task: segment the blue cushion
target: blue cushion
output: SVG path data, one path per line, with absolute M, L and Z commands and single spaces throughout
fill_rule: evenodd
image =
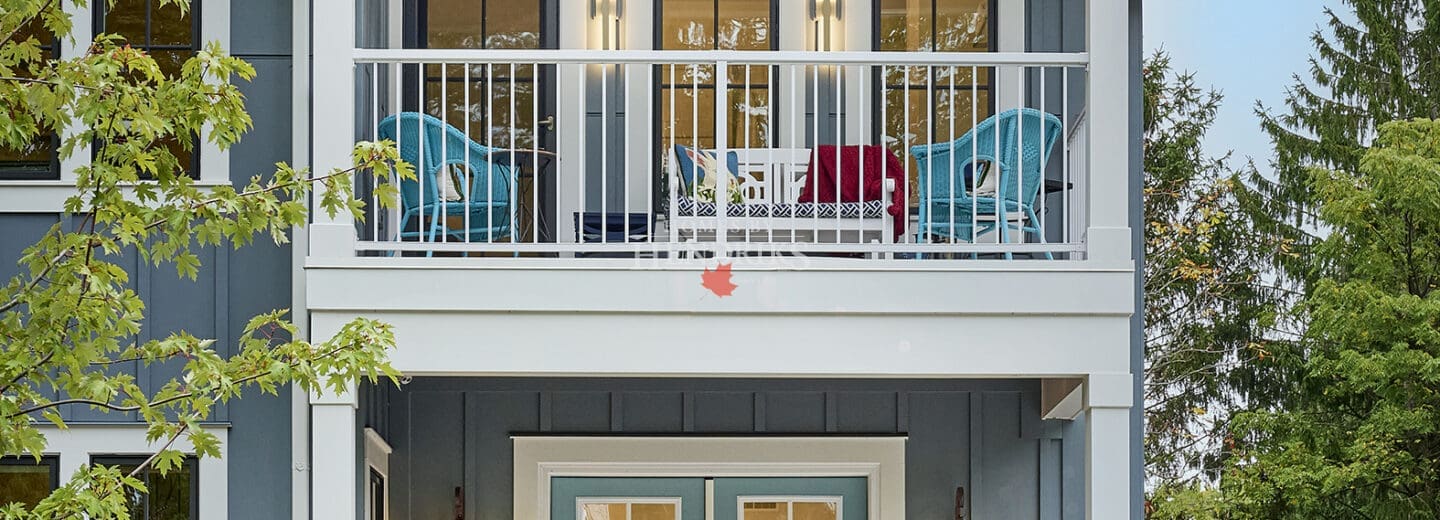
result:
M 699 175 L 702 181 L 705 171 L 695 165 L 686 152 L 691 149 L 686 145 L 676 144 L 674 148 L 683 182 L 683 188 L 690 189 L 693 185 L 692 173 Z M 727 153 L 727 166 L 733 177 L 739 179 L 738 154 L 732 151 Z M 703 151 L 699 152 L 709 154 L 713 157 L 714 151 Z

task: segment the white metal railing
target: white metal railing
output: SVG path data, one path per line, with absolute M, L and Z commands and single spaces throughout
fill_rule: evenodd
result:
M 698 255 L 845 255 L 892 258 L 1078 258 L 1082 253 L 1087 149 L 1082 113 L 1088 56 L 1082 53 L 993 53 L 356 49 L 357 139 L 392 138 L 416 167 L 417 180 L 401 182 L 390 174 L 357 179 L 357 192 L 375 207 L 376 183 L 400 183 L 401 208 L 367 218 L 356 248 L 363 254 L 485 253 L 489 256 L 546 256 L 603 253 L 669 258 Z

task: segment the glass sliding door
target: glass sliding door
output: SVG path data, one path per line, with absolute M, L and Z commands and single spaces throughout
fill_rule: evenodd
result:
M 990 68 L 904 67 L 882 67 L 877 81 L 883 84 L 885 95 L 876 108 L 877 132 L 883 131 L 887 146 L 908 163 L 908 148 L 919 144 L 946 142 L 960 137 L 976 123 L 993 114 L 993 72 Z M 995 0 L 874 0 L 874 49 L 880 51 L 933 52 L 990 52 L 995 50 Z M 912 161 L 910 165 L 912 204 L 919 191 L 916 182 L 916 169 Z
M 531 65 L 451 65 L 427 64 L 425 72 L 424 111 L 464 131 L 476 141 L 491 147 L 528 149 L 542 147 L 532 125 L 538 104 L 544 112 L 549 100 L 536 103 L 535 97 L 543 85 L 538 71 Z M 422 0 L 423 48 L 495 49 L 538 49 L 551 47 L 543 38 L 547 0 Z M 512 119 L 516 127 L 511 131 Z
M 714 66 L 660 66 L 658 71 L 657 116 L 662 153 L 672 143 L 708 148 L 715 146 L 717 132 L 724 130 L 729 148 L 762 148 L 770 146 L 773 126 L 772 95 L 773 79 L 767 66 L 730 66 L 726 72 L 728 93 L 726 123 L 723 129 L 716 128 L 715 121 L 717 75 Z M 655 49 L 664 50 L 776 50 L 778 43 L 774 31 L 778 7 L 777 0 L 655 0 Z

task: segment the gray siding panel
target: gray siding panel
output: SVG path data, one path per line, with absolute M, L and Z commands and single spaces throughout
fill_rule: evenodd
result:
M 267 55 L 289 52 L 290 2 L 286 0 L 245 1 L 232 4 L 232 48 L 255 67 L 257 74 L 253 81 L 239 84 L 255 127 L 230 149 L 230 178 L 242 186 L 253 176 L 274 173 L 276 162 L 291 162 L 291 62 L 288 56 Z M 251 391 L 222 410 L 218 419 L 231 422 L 229 453 L 230 518 L 287 518 L 291 515 L 290 490 L 293 477 L 306 475 L 293 470 L 291 460 L 290 388 L 282 387 L 277 397 Z M 215 259 L 216 279 L 208 284 L 214 305 L 207 309 L 216 336 L 227 351 L 234 348 L 248 321 L 255 315 L 291 307 L 291 279 L 290 246 L 276 246 L 266 237 L 258 237 L 254 244 L 240 249 L 222 247 Z M 197 322 L 207 318 L 196 314 Z
M 235 55 L 291 55 L 293 17 L 291 15 L 292 0 L 243 0 L 231 2 L 231 21 L 232 31 L 229 51 Z M 289 127 L 288 121 L 285 127 Z
M 388 424 L 392 446 L 391 515 L 396 520 L 433 518 L 453 510 L 456 487 L 462 489 L 466 518 L 509 519 L 513 497 L 511 435 L 577 435 L 676 434 L 688 430 L 696 434 L 784 434 L 895 435 L 903 425 L 907 433 L 907 506 L 913 518 L 953 517 L 955 489 L 965 487 L 977 519 L 1061 519 L 1070 506 L 1070 484 L 1061 480 L 1068 474 L 1080 475 L 1082 461 L 1066 451 L 1081 431 L 1039 419 L 1037 381 L 838 380 L 419 378 L 395 391 L 365 392 L 366 400 L 360 413 L 363 421 Z M 377 402 L 370 396 L 388 396 L 390 403 Z

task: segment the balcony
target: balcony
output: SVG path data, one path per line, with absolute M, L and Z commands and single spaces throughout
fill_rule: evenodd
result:
M 314 37 L 313 157 L 317 170 L 345 165 L 357 140 L 394 139 L 421 174 L 411 182 L 384 171 L 356 178 L 355 192 L 371 211 L 362 222 L 316 214 L 304 250 L 305 302 L 315 334 L 325 335 L 358 314 L 383 319 L 397 326 L 396 367 L 415 375 L 795 376 L 816 377 L 1075 377 L 1128 372 L 1129 320 L 1135 309 L 1129 185 L 1129 68 L 1124 7 L 1089 9 L 1087 53 L 656 50 L 595 50 L 584 2 L 562 3 L 562 20 L 588 20 L 583 31 L 561 31 L 557 50 L 356 48 L 347 23 Z M 401 193 L 399 207 L 377 212 L 379 187 L 389 185 Z
M 650 266 L 699 258 L 770 259 L 780 265 L 944 260 L 1071 261 L 1086 259 L 1090 192 L 1085 99 L 1086 53 L 959 53 L 672 51 L 355 50 L 355 138 L 395 140 L 420 175 L 403 181 L 389 171 L 357 179 L 356 192 L 377 209 L 376 185 L 391 184 L 402 193 L 400 208 L 372 214 L 356 228 L 355 256 L 469 257 L 481 262 L 545 258 L 568 264 L 588 258 L 629 258 Z

